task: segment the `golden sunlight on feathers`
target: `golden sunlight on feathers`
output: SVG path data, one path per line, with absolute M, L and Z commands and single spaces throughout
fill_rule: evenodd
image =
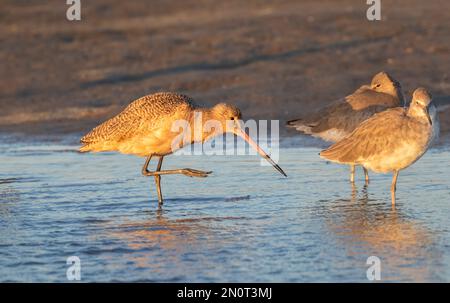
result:
M 92 152 L 115 151 L 125 154 L 130 154 L 147 157 L 141 173 L 146 176 L 153 176 L 156 183 L 159 205 L 163 202 L 160 183 L 161 175 L 174 174 L 182 174 L 192 177 L 207 177 L 212 172 L 207 172 L 188 168 L 172 170 L 161 170 L 163 157 L 172 153 L 186 145 L 196 142 L 203 142 L 225 132 L 230 132 L 244 139 L 264 158 L 276 168 L 282 175 L 286 176 L 283 170 L 242 130 L 240 125 L 241 113 L 237 107 L 223 103 L 218 104 L 211 108 L 201 108 L 194 104 L 193 100 L 187 96 L 173 93 L 156 93 L 136 100 L 126 107 L 122 112 L 98 126 L 80 139 L 82 145 L 78 151 L 83 152 Z M 153 156 L 159 157 L 156 171 L 148 171 L 148 165 Z M 221 127 L 208 128 L 204 125 L 212 120 Z
M 337 163 L 355 165 L 361 165 L 366 168 L 380 173 L 395 172 L 391 190 L 394 194 L 396 187 L 396 180 L 399 171 L 409 166 L 419 159 L 427 150 L 438 132 L 438 118 L 431 97 L 425 89 L 419 87 L 414 93 L 410 107 L 406 109 L 401 107 L 387 110 L 381 113 L 376 114 L 371 118 L 362 123 L 347 137 L 320 153 L 320 157 Z

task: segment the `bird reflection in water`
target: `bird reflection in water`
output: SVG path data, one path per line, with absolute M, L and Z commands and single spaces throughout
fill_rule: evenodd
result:
M 167 213 L 161 209 L 154 211 L 149 211 L 137 222 L 135 217 L 131 217 L 118 226 L 111 226 L 107 228 L 108 232 L 107 237 L 125 246 L 129 253 L 126 258 L 139 268 L 145 268 L 156 275 L 168 271 L 168 264 L 172 264 L 175 272 L 183 272 L 183 267 L 187 266 L 195 260 L 202 257 L 203 252 L 209 249 L 215 250 L 227 244 L 227 239 L 222 239 L 217 244 L 216 234 L 217 230 L 214 225 L 218 222 L 243 219 L 240 217 L 198 217 L 200 216 L 173 219 L 169 219 Z
M 440 262 L 441 255 L 433 238 L 432 232 L 418 222 L 404 215 L 399 209 L 391 208 L 383 201 L 378 201 L 370 198 L 365 185 L 360 193 L 353 187 L 350 199 L 339 199 L 330 204 L 326 203 L 322 212 L 326 218 L 326 227 L 336 238 L 337 245 L 344 245 L 349 257 L 366 258 L 373 255 L 379 257 L 381 261 L 382 280 L 387 281 L 391 280 L 412 281 L 427 281 L 436 279 L 432 264 Z

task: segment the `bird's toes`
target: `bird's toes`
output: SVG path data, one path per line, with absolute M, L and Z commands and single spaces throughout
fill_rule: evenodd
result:
M 183 172 L 186 176 L 195 177 L 206 177 L 212 172 L 210 171 L 206 171 L 208 172 L 192 169 L 184 169 Z
M 209 177 L 207 176 L 213 172 L 211 171 L 206 171 L 208 172 L 203 172 L 201 177 Z
M 196 171 L 196 176 L 199 177 L 206 177 L 211 173 L 213 172 L 209 171 L 205 171 L 207 172 L 203 171 L 198 171 L 197 173 Z

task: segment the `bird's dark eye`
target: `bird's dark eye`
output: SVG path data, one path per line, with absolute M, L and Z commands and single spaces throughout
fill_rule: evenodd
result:
M 381 87 L 381 84 L 377 84 L 376 86 L 377 88 Z
M 231 117 L 230 120 L 235 120 L 235 118 L 233 117 Z

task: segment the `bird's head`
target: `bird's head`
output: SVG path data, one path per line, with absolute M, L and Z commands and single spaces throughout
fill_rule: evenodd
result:
M 212 110 L 213 114 L 216 119 L 222 122 L 231 121 L 236 121 L 241 119 L 242 117 L 240 109 L 233 105 L 224 103 L 220 103 L 216 105 L 212 108 Z
M 273 161 L 245 131 L 242 126 L 242 117 L 240 109 L 232 105 L 223 103 L 219 103 L 213 107 L 210 111 L 210 118 L 220 123 L 222 127 L 222 132 L 232 133 L 242 138 L 264 158 L 276 168 L 279 172 L 285 176 L 287 176 L 281 168 Z M 216 135 L 217 133 L 210 135 Z M 208 136 L 209 139 L 212 136 Z
M 430 125 L 432 124 L 432 119 L 430 115 L 430 109 L 434 106 L 432 102 L 432 97 L 430 93 L 424 88 L 421 87 L 416 89 L 413 93 L 412 101 L 411 101 L 409 109 L 409 114 L 416 117 L 422 118 L 426 118 Z
M 396 80 L 389 74 L 386 72 L 378 72 L 372 79 L 371 84 L 371 88 L 376 91 L 381 93 L 385 93 L 393 96 L 399 99 L 400 104 L 404 105 L 405 103 L 400 83 Z

